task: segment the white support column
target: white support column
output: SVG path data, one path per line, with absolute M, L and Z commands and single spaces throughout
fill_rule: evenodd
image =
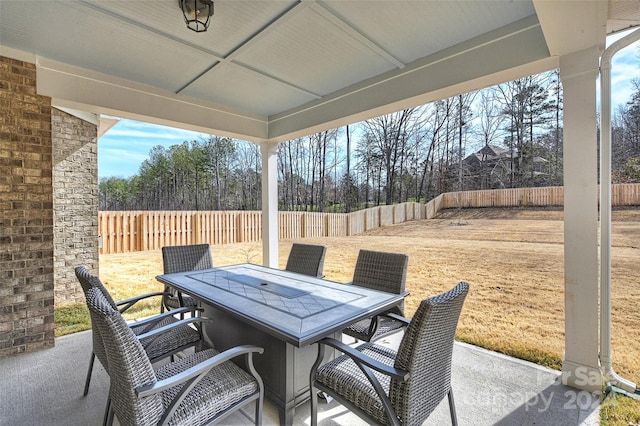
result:
M 270 142 L 265 141 L 260 144 L 262 159 L 262 222 L 263 266 L 278 268 L 278 242 L 279 238 L 278 215 L 278 194 L 277 171 L 277 155 L 278 143 Z
M 602 378 L 599 362 L 599 306 L 598 229 L 598 175 L 596 125 L 596 82 L 599 64 L 599 49 L 594 47 L 560 57 L 560 74 L 563 86 L 564 104 L 564 130 L 563 135 L 564 157 L 564 212 L 565 312 L 565 353 L 563 363 L 563 382 L 567 385 L 591 392 L 601 391 Z

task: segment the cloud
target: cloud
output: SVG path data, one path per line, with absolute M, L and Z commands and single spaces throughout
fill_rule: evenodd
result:
M 640 79 L 640 42 L 637 42 L 619 51 L 614 55 L 611 68 L 611 103 L 613 108 L 616 109 L 618 105 L 626 104 L 630 99 L 634 91 L 631 79 Z
M 107 177 L 116 177 L 127 178 L 137 173 L 142 162 L 148 158 L 148 152 L 136 151 L 126 147 L 118 148 L 111 147 L 105 148 L 99 146 L 98 163 L 98 174 L 100 179 Z
M 208 136 L 201 133 L 130 120 L 122 119 L 98 140 L 98 174 L 100 179 L 107 177 L 118 177 L 127 178 L 137 174 L 143 161 L 148 158 L 150 150 L 158 145 L 168 147 L 188 141 L 197 140 Z
M 176 143 L 180 143 L 186 140 L 196 140 L 206 135 L 199 133 L 175 128 L 128 120 L 123 119 L 107 133 L 110 137 L 123 138 L 143 138 L 161 140 L 167 140 L 176 141 Z

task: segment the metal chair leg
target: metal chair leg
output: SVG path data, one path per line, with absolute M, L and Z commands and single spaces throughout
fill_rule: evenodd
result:
M 88 393 L 88 391 L 90 384 L 92 372 L 95 359 L 95 355 L 92 351 L 89 365 L 84 389 L 83 396 L 86 396 Z
M 262 426 L 263 408 L 263 399 L 261 395 L 256 401 L 255 418 L 255 425 L 258 426 Z
M 311 426 L 317 426 L 318 420 L 317 416 L 318 406 L 318 398 L 317 394 L 318 390 L 314 387 L 316 372 L 318 368 L 322 362 L 324 358 L 324 345 L 320 343 L 317 343 L 318 349 L 318 354 L 316 360 L 312 366 L 310 372 L 309 390 L 310 392 L 310 404 L 311 418 L 310 420 Z
M 310 422 L 311 426 L 317 426 L 318 421 L 317 417 L 318 405 L 317 395 L 317 391 L 312 385 L 310 390 L 311 394 L 310 405 L 311 417 Z
M 450 389 L 448 393 L 448 397 L 450 412 L 452 423 L 453 426 L 457 426 L 458 425 L 457 421 L 457 417 L 455 407 L 454 399 L 452 389 Z
M 105 426 L 112 425 L 113 421 L 113 411 L 111 405 L 111 401 L 110 396 L 108 396 L 103 421 L 103 426 Z

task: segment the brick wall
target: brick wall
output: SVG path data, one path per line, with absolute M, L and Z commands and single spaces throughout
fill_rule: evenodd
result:
M 43 348 L 54 345 L 53 210 L 51 112 L 51 99 L 36 94 L 36 65 L 0 56 L 0 357 Z
M 98 196 L 97 151 L 97 126 L 54 108 L 52 114 L 53 161 L 54 215 L 54 256 L 55 306 L 84 301 L 84 295 L 74 273 L 74 267 L 81 265 L 87 266 L 92 273 L 98 274 Z

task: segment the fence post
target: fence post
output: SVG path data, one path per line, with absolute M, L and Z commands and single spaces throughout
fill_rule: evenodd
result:
M 307 235 L 306 228 L 306 224 L 307 222 L 306 217 L 306 213 L 302 213 L 300 219 L 300 228 L 301 226 L 300 232 L 301 238 L 306 238 L 306 233 Z
M 142 213 L 138 215 L 138 246 L 140 251 L 147 251 L 147 230 L 148 226 L 146 218 L 147 218 L 146 213 Z
M 239 212 L 237 220 L 237 230 L 238 228 L 237 237 L 237 242 L 244 242 L 245 240 L 245 222 L 246 224 L 245 217 L 245 213 L 243 212 Z
M 192 227 L 193 239 L 196 245 L 197 244 L 201 244 L 202 239 L 201 234 L 201 220 L 200 216 L 198 212 L 195 212 L 192 216 Z

